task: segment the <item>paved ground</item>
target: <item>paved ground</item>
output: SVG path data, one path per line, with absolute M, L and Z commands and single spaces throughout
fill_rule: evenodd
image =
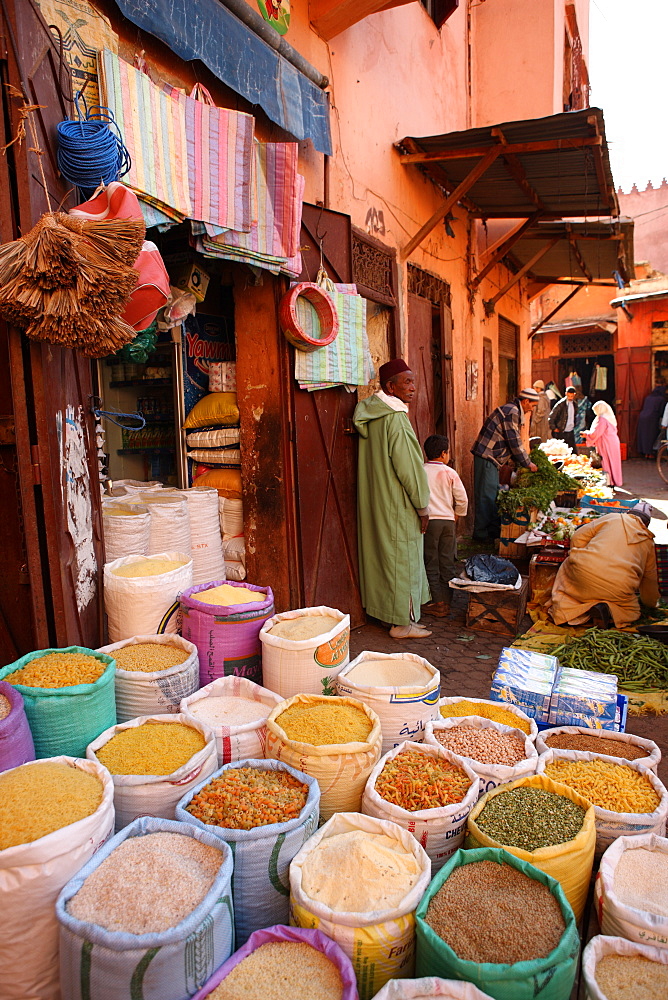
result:
M 423 640 L 393 640 L 379 623 L 373 621 L 361 628 L 354 630 L 351 636 L 351 657 L 364 650 L 384 652 L 410 651 L 424 657 L 441 671 L 442 679 L 442 695 L 488 698 L 491 678 L 501 649 L 512 642 L 514 638 L 467 629 L 465 625 L 465 595 L 455 594 L 451 618 L 444 619 L 423 616 L 422 623 L 432 630 L 432 636 Z M 638 460 L 624 462 L 625 489 L 632 495 L 651 501 L 655 510 L 651 526 L 658 540 L 668 542 L 668 486 L 659 477 L 654 463 Z M 627 731 L 653 740 L 662 748 L 663 758 L 659 770 L 660 777 L 668 786 L 668 716 L 652 716 L 628 718 Z M 468 555 L 470 542 L 464 538 L 459 555 Z M 527 616 L 521 631 L 526 631 L 532 624 Z M 527 566 L 519 566 L 524 573 Z

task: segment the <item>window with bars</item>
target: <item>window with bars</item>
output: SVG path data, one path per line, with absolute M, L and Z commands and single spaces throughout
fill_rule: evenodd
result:
M 612 352 L 612 334 L 605 332 L 592 331 L 583 333 L 560 335 L 560 353 L 564 356 L 579 354 L 607 354 Z

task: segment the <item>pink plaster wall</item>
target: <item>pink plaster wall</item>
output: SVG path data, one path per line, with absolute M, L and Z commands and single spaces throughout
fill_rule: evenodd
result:
M 630 192 L 626 193 L 620 188 L 618 192 L 621 214 L 634 218 L 634 250 L 635 262 L 646 261 L 656 270 L 668 275 L 668 240 L 666 240 L 666 222 L 668 210 L 668 183 L 664 177 L 662 184 L 654 188 L 650 182 L 644 190 L 640 190 L 634 185 Z

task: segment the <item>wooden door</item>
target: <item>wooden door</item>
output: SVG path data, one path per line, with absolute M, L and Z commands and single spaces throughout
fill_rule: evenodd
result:
M 417 390 L 409 414 L 410 419 L 421 446 L 427 437 L 434 433 L 434 385 L 432 351 L 433 337 L 433 310 L 431 301 L 409 292 L 408 299 L 408 330 L 406 360 L 414 374 Z
M 492 341 L 487 338 L 483 338 L 483 420 L 492 412 L 493 388 L 493 352 Z
M 620 441 L 627 444 L 630 452 L 635 454 L 637 421 L 645 397 L 651 390 L 651 346 L 646 346 L 620 348 L 616 353 L 615 360 L 616 411 Z
M 555 380 L 555 369 L 558 359 L 556 358 L 549 358 L 545 359 L 532 359 L 532 384 L 537 380 L 542 380 L 546 387 L 550 382 Z
M 443 431 L 450 441 L 450 455 L 456 455 L 456 421 L 454 403 L 453 358 L 452 311 L 444 302 L 441 306 L 440 325 L 441 342 L 440 346 L 441 366 L 442 398 L 443 408 L 442 421 Z

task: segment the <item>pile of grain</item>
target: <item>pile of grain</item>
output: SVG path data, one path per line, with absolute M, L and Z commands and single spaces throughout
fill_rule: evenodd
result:
M 186 564 L 186 560 L 170 560 L 162 558 L 152 557 L 146 557 L 141 560 L 126 564 L 111 570 L 112 574 L 119 577 L 136 578 L 160 575 L 170 572 L 177 569 Z
M 565 749 L 586 752 L 591 752 L 608 755 L 627 760 L 634 760 L 649 757 L 648 751 L 641 746 L 625 741 L 609 739 L 605 737 L 580 733 L 561 733 L 551 735 L 544 738 L 547 746 L 556 749 Z
M 668 994 L 668 965 L 652 961 L 642 956 L 607 955 L 597 963 L 595 971 L 595 981 L 607 1000 L 664 1000 Z
M 275 721 L 284 731 L 288 739 L 316 746 L 332 745 L 366 741 L 373 727 L 371 721 L 363 710 L 334 698 L 327 697 L 320 702 L 315 702 L 307 705 L 296 703 L 277 716 Z
M 465 725 L 457 725 L 443 730 L 434 728 L 433 735 L 439 743 L 454 753 L 484 764 L 495 764 L 513 766 L 527 758 L 523 740 L 511 733 L 501 733 L 494 729 L 479 729 Z
M 499 705 L 492 705 L 465 700 L 461 700 L 454 703 L 439 706 L 440 715 L 444 718 L 474 716 L 482 717 L 510 727 L 519 729 L 528 735 L 530 731 L 530 723 L 526 720 Z
M 184 765 L 205 746 L 205 737 L 197 730 L 180 722 L 164 723 L 145 722 L 140 725 L 119 731 L 105 744 L 95 751 L 97 758 L 114 775 L 170 775 Z
M 56 652 L 37 657 L 30 661 L 22 668 L 8 675 L 6 679 L 11 685 L 22 685 L 27 687 L 58 688 L 93 683 L 99 679 L 105 671 L 107 664 L 91 655 L 69 652 Z
M 327 633 L 340 624 L 340 619 L 326 615 L 308 615 L 280 621 L 268 630 L 269 634 L 282 638 L 294 641 L 306 640 Z
M 340 1000 L 343 995 L 343 987 L 338 969 L 326 956 L 306 943 L 290 942 L 270 942 L 259 947 L 236 966 L 220 984 L 208 995 L 207 1000 L 251 1000 L 256 997 L 266 1000 Z
M 558 901 L 546 886 L 508 864 L 486 860 L 462 865 L 453 871 L 429 903 L 425 919 L 437 935 L 448 944 L 459 958 L 477 963 L 510 964 L 547 957 L 557 946 L 566 927 Z
M 190 656 L 189 652 L 177 646 L 167 643 L 136 643 L 118 649 L 112 652 L 118 668 L 130 671 L 152 672 L 165 670 L 184 662 Z
M 265 704 L 259 701 L 247 698 L 230 696 L 211 696 L 213 697 L 199 699 L 188 706 L 187 712 L 208 726 L 218 726 L 222 725 L 232 727 L 265 720 L 274 706 Z
M 262 603 L 265 599 L 265 594 L 252 591 L 244 587 L 234 587 L 227 583 L 191 595 L 191 599 L 208 605 L 229 606 L 251 603 Z
M 4 695 L 0 695 L 0 721 L 7 717 L 10 713 L 11 709 L 11 704 L 8 698 L 7 699 Z
M 67 911 L 77 919 L 92 923 L 111 931 L 121 931 L 134 934 L 158 933 L 175 926 L 187 917 L 203 900 L 212 886 L 223 860 L 221 851 L 182 834 L 159 832 L 126 839 L 87 877 L 79 891 L 67 904 Z
M 623 904 L 660 916 L 668 917 L 668 854 L 661 851 L 651 851 L 644 848 L 629 848 L 622 853 L 614 872 L 613 887 L 615 893 Z
M 229 768 L 202 788 L 191 800 L 185 810 L 204 823 L 227 828 L 248 830 L 263 825 L 286 822 L 298 817 L 306 802 L 309 787 L 284 771 L 249 767 L 245 768 Z
M 102 802 L 103 786 L 98 776 L 60 762 L 43 761 L 15 768 L 0 774 L 0 850 L 21 844 L 30 843 L 46 835 L 93 814 Z
M 408 659 L 380 659 L 376 660 L 366 659 L 361 661 L 346 672 L 345 679 L 353 684 L 374 687 L 406 687 L 423 686 L 431 681 L 433 676 L 432 672 L 424 665 Z

